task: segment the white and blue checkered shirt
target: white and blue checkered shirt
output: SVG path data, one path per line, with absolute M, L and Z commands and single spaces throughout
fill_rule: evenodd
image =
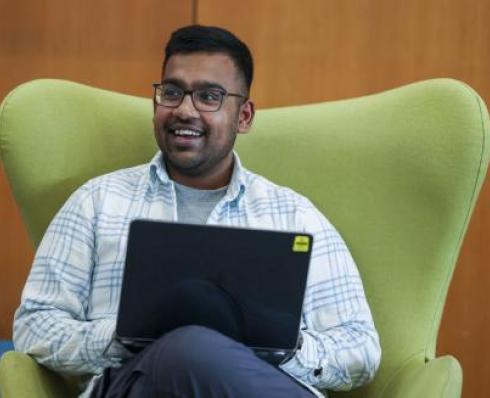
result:
M 114 338 L 129 224 L 134 218 L 177 221 L 175 186 L 163 167 L 162 154 L 158 153 L 149 164 L 118 171 L 90 180 L 73 194 L 51 222 L 38 249 L 14 321 L 14 341 L 16 349 L 27 353 L 46 366 L 64 374 L 97 375 L 106 367 L 119 365 L 129 354 Z M 235 153 L 235 166 L 227 193 L 210 214 L 206 224 L 213 224 L 308 232 L 315 235 L 302 320 L 302 347 L 282 368 L 305 384 L 322 389 L 347 390 L 366 383 L 371 380 L 378 367 L 380 359 L 380 346 L 358 271 L 340 235 L 310 201 L 288 188 L 278 186 L 243 168 Z

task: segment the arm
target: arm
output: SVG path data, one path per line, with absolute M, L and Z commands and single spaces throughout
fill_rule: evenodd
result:
M 301 334 L 303 341 L 301 348 L 291 360 L 281 366 L 284 370 L 303 381 L 320 389 L 347 390 L 364 385 L 372 379 L 379 365 L 381 352 L 378 337 L 365 296 L 361 280 L 356 266 L 342 238 L 329 222 L 308 201 L 299 208 L 297 224 L 298 228 L 314 235 L 313 247 L 307 288 L 305 294 Z
M 69 374 L 95 374 L 101 372 L 104 367 L 117 365 L 122 349 L 111 342 L 115 328 L 115 318 L 87 319 L 86 314 L 92 289 L 91 281 L 95 258 L 94 252 L 95 242 L 94 226 L 96 217 L 93 201 L 94 185 L 89 183 L 74 193 L 55 217 L 48 228 L 36 254 L 32 268 L 23 292 L 21 304 L 15 315 L 14 324 L 14 342 L 16 349 L 32 356 L 40 363 L 54 370 Z

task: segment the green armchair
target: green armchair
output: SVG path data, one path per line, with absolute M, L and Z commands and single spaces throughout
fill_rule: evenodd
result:
M 450 356 L 435 358 L 436 339 L 447 291 L 463 238 L 488 165 L 489 157 L 489 117 L 483 101 L 474 91 L 463 83 L 447 79 L 437 79 L 413 84 L 374 95 L 348 100 L 258 111 L 252 134 L 238 138 L 237 149 L 245 165 L 279 183 L 290 186 L 309 197 L 338 228 L 348 244 L 359 267 L 381 340 L 383 355 L 380 369 L 372 384 L 356 391 L 328 393 L 332 397 L 395 398 L 424 397 L 461 397 L 462 370 L 456 359 Z M 156 151 L 152 128 L 152 105 L 150 100 L 115 93 L 60 80 L 38 80 L 19 86 L 4 101 L 0 110 L 0 153 L 3 165 L 32 241 L 37 245 L 51 218 L 70 193 L 89 178 L 116 169 L 147 162 Z M 28 355 L 9 351 L 0 359 L 0 391 L 3 398 L 76 396 L 75 381 L 64 378 L 38 365 Z

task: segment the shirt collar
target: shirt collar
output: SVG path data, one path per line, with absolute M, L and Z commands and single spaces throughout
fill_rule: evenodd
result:
M 234 167 L 231 178 L 227 193 L 225 197 L 228 201 L 238 200 L 245 191 L 246 187 L 245 170 L 242 165 L 238 155 L 234 150 L 233 154 L 234 158 Z
M 164 166 L 164 160 L 162 152 L 158 151 L 156 155 L 152 159 L 149 164 L 150 165 L 149 170 L 149 183 L 151 188 L 155 188 L 160 181 L 164 185 L 169 184 L 171 180 Z
M 242 165 L 238 155 L 234 150 L 233 154 L 234 158 L 234 166 L 229 186 L 226 194 L 225 199 L 230 202 L 238 199 L 244 193 L 246 188 L 245 179 L 245 170 Z M 149 164 L 149 186 L 151 189 L 155 189 L 159 183 L 166 185 L 173 183 L 168 174 L 164 165 L 164 158 L 162 153 L 160 150 L 152 159 Z

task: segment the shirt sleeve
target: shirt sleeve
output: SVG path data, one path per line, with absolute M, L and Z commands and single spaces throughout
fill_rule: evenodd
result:
M 321 389 L 340 390 L 349 390 L 367 383 L 373 378 L 379 366 L 381 354 L 378 334 L 375 329 L 358 270 L 344 242 L 337 231 L 313 205 L 305 199 L 305 203 L 299 208 L 297 223 L 300 230 L 313 234 L 313 245 L 307 287 L 304 300 L 301 330 L 302 346 L 289 361 L 281 365 L 282 369 L 303 382 Z
M 15 314 L 13 335 L 15 348 L 32 356 L 40 363 L 56 371 L 70 375 L 95 374 L 100 373 L 106 366 L 117 366 L 125 353 L 124 348 L 113 340 L 116 320 L 114 316 L 97 319 L 87 319 L 86 315 L 91 291 L 91 277 L 94 265 L 94 256 L 95 234 L 94 230 L 95 216 L 93 196 L 94 186 L 89 182 L 74 193 L 51 222 L 36 253 L 30 274 L 23 292 L 21 303 Z

